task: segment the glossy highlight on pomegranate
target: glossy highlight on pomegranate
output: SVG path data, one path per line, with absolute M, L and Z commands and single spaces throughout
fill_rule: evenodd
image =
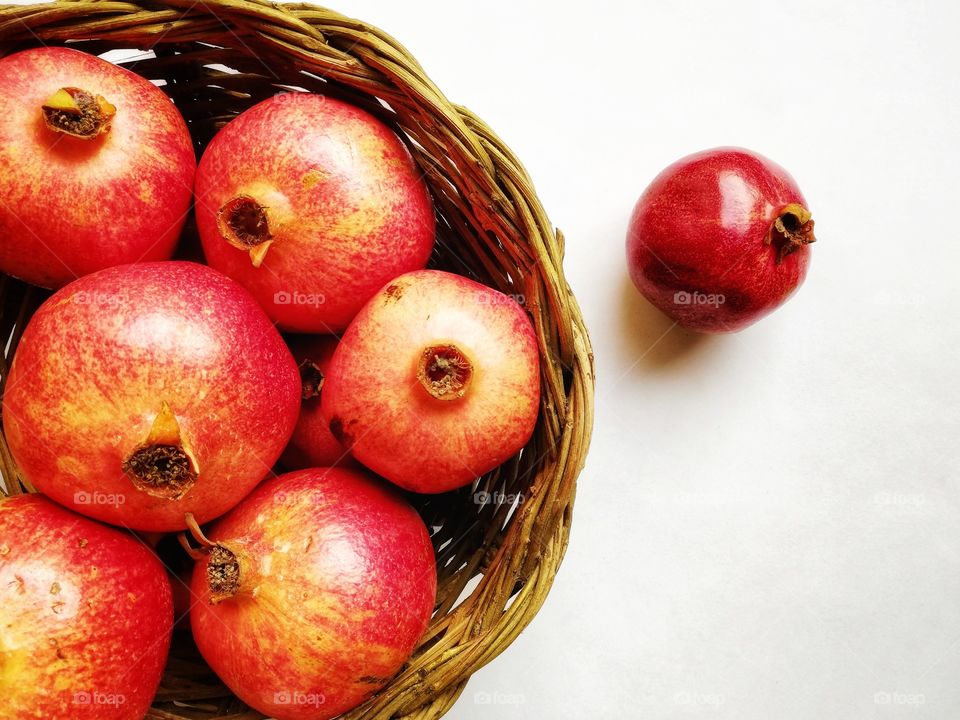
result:
M 330 363 L 322 397 L 322 411 L 332 431 L 362 464 L 407 490 L 424 493 L 444 492 L 464 485 L 506 461 L 530 441 L 539 411 L 539 354 L 533 326 L 517 298 L 513 298 L 467 278 L 441 271 L 421 270 L 392 280 L 365 306 L 347 330 Z
M 70 284 L 45 301 L 28 324 L 11 367 L 3 403 L 4 430 L 12 453 L 26 479 L 57 502 L 93 518 L 141 530 L 166 531 L 184 529 L 186 512 L 205 522 L 230 509 L 268 473 L 293 432 L 299 407 L 300 383 L 296 365 L 281 337 L 251 296 L 238 284 L 206 266 L 186 262 L 162 262 L 121 266 L 93 273 Z
M 197 599 L 191 612 L 191 627 L 201 653 L 220 678 L 248 705 L 277 720 L 326 720 L 360 704 L 388 682 L 409 657 L 427 627 L 436 600 L 436 567 L 429 535 L 419 516 L 394 488 L 361 472 L 335 468 L 298 471 L 269 480 L 213 526 L 206 538 L 198 535 L 207 552 L 193 569 L 192 590 Z
M 343 330 L 364 303 L 392 277 L 425 266 L 433 248 L 435 225 L 433 204 L 420 173 L 405 145 L 387 126 L 363 110 L 330 97 L 306 93 L 286 93 L 261 102 L 231 121 L 216 135 L 202 156 L 197 175 L 196 216 L 207 262 L 247 287 L 284 331 L 311 333 L 334 333 Z
M 12 719 L 40 718 L 82 720 L 143 720 L 158 688 L 170 643 L 173 618 L 171 589 L 163 567 L 150 550 L 131 535 L 97 523 L 66 510 L 37 494 L 0 499 L 0 717 Z
M 809 264 L 814 222 L 806 202 L 794 179 L 780 166 L 757 153 L 737 148 L 716 148 L 685 157 L 662 171 L 644 192 L 633 211 L 627 238 L 627 261 L 633 283 L 650 302 L 682 326 L 704 332 L 735 332 L 748 326 L 783 304 L 804 281 Z
M 186 124 L 171 100 L 149 81 L 93 55 L 67 48 L 43 47 L 11 54 L 0 61 L 0 270 L 40 286 L 56 288 L 93 271 L 124 263 L 168 259 L 173 253 L 191 203 L 196 159 Z

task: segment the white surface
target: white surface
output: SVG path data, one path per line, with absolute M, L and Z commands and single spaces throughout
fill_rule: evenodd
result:
M 568 235 L 567 271 L 592 331 L 598 375 L 596 429 L 588 466 L 581 478 L 571 546 L 553 592 L 534 624 L 493 664 L 476 675 L 449 718 L 728 718 L 732 720 L 960 717 L 960 502 L 958 491 L 958 330 L 960 250 L 955 223 L 960 112 L 958 92 L 960 6 L 950 2 L 771 3 L 573 3 L 328 0 L 339 11 L 376 23 L 406 43 L 446 94 L 484 117 L 523 159 L 554 222 Z M 738 336 L 702 338 L 674 328 L 635 293 L 626 279 L 623 244 L 628 214 L 642 189 L 664 165 L 689 152 L 722 144 L 744 144 L 790 168 L 812 207 L 819 237 L 807 283 L 787 306 Z
M 956 41 L 960 6 L 951 2 L 795 3 L 566 3 L 329 0 L 342 12 L 376 23 L 405 43 L 448 96 L 483 116 L 523 159 L 553 220 L 567 234 L 567 271 L 592 331 L 598 375 L 596 427 L 591 455 L 580 483 L 570 550 L 547 604 L 533 624 L 508 651 L 474 678 L 449 718 L 728 718 L 732 720 L 960 717 L 960 502 L 958 492 L 958 373 L 960 245 L 953 223 L 957 198 L 960 53 Z M 787 306 L 736 337 L 699 338 L 671 326 L 633 291 L 626 280 L 623 244 L 628 215 L 637 196 L 661 168 L 689 151 L 733 143 L 763 152 L 792 171 L 813 209 L 818 238 L 807 283 Z

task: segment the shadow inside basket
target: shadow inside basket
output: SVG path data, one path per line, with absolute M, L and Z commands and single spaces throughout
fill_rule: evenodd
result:
M 447 181 L 453 161 L 449 156 L 439 161 L 439 146 L 427 147 L 410 139 L 410 123 L 417 123 L 417 137 L 430 137 L 429 118 L 399 118 L 387 98 L 378 97 L 301 70 L 280 57 L 265 60 L 244 49 L 221 47 L 203 42 L 158 44 L 152 51 L 118 50 L 116 44 L 87 41 L 67 43 L 72 47 L 100 55 L 151 80 L 169 95 L 188 122 L 198 159 L 212 136 L 233 117 L 260 101 L 281 93 L 295 103 L 297 93 L 307 91 L 335 97 L 363 108 L 386 123 L 407 141 L 436 202 L 438 235 L 430 266 L 464 275 L 520 298 L 525 288 L 492 253 L 498 246 L 493 234 L 462 208 L 461 192 Z M 542 412 L 533 438 L 522 452 L 464 489 L 434 496 L 407 494 L 429 528 L 437 558 L 438 592 L 433 622 L 411 662 L 440 640 L 449 629 L 457 605 L 475 591 L 531 496 L 530 491 L 547 458 L 555 454 L 556 429 L 548 430 Z M 149 718 L 230 718 L 244 720 L 263 717 L 237 700 L 208 668 L 194 646 L 185 622 L 178 623 L 167 671 Z M 3 363 L 0 367 L 0 392 L 26 320 L 50 293 L 0 275 L 0 337 L 4 341 Z M 0 436 L 0 464 L 6 493 L 33 489 L 17 475 L 4 439 Z M 204 261 L 192 213 L 185 226 L 177 258 Z M 158 551 L 170 570 L 187 570 L 188 559 L 176 543 L 163 542 Z M 521 590 L 531 564 L 525 558 L 516 564 L 511 595 Z M 564 386 L 570 383 L 569 372 L 564 373 Z

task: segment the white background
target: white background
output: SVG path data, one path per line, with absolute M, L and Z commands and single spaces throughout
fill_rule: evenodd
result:
M 951 2 L 791 3 L 571 3 L 330 0 L 338 10 L 381 26 L 407 45 L 446 94 L 484 117 L 523 160 L 553 221 L 567 234 L 567 273 L 591 329 L 597 364 L 597 416 L 592 450 L 580 482 L 570 550 L 545 608 L 515 644 L 473 679 L 450 719 L 484 718 L 721 718 L 755 720 L 960 717 L 960 502 L 958 491 L 960 251 L 957 147 L 960 140 L 960 5 Z M 724 143 L 754 148 L 790 169 L 812 206 L 818 237 L 806 286 L 782 309 L 737 336 L 699 337 L 675 328 L 636 294 L 625 277 L 624 234 L 631 206 L 657 171 L 682 155 Z
M 567 235 L 567 272 L 593 335 L 598 376 L 596 429 L 587 468 L 581 477 L 570 550 L 544 611 L 512 647 L 475 677 L 449 718 L 728 718 L 732 720 L 960 717 L 960 504 L 957 489 L 960 238 L 957 233 L 960 5 L 947 2 L 877 2 L 571 3 L 330 0 L 336 9 L 381 26 L 406 44 L 449 97 L 483 116 L 523 159 L 553 220 Z M 720 144 L 743 144 L 790 168 L 811 204 L 819 237 L 806 285 L 784 308 L 737 336 L 701 337 L 676 328 L 638 296 L 627 281 L 623 243 L 629 210 L 645 186 L 661 168 L 684 154 Z

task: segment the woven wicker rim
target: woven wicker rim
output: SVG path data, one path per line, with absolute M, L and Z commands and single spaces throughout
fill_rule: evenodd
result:
M 385 689 L 344 718 L 440 718 L 455 703 L 471 674 L 501 653 L 532 619 L 545 600 L 568 543 L 577 474 L 583 468 L 593 421 L 593 357 L 582 317 L 562 272 L 563 236 L 550 223 L 520 162 L 487 125 L 464 107 L 450 103 L 398 41 L 374 27 L 310 4 L 279 5 L 255 0 L 165 0 L 148 4 L 87 0 L 68 0 L 38 5 L 0 7 L 0 56 L 29 47 L 67 44 L 97 54 L 113 49 L 152 51 L 127 65 L 137 73 L 167 82 L 164 88 L 187 118 L 199 152 L 219 126 L 257 101 L 292 87 L 341 96 L 375 113 L 405 136 L 435 198 L 439 219 L 438 250 L 431 264 L 474 277 L 522 300 L 535 325 L 542 358 L 542 407 L 535 436 L 520 455 L 481 479 L 476 488 L 422 500 L 417 508 L 435 531 L 439 576 L 438 609 L 413 659 Z M 236 700 L 191 657 L 177 657 L 176 648 L 150 718 L 261 718 Z M 12 339 L 0 370 L 2 382 L 25 323 L 46 294 L 0 275 L 0 332 L 4 341 Z M 4 440 L 0 442 L 0 463 L 11 494 L 33 489 L 18 474 Z M 476 504 L 474 492 L 522 498 L 520 504 Z M 211 66 L 219 63 L 236 72 L 226 74 Z

